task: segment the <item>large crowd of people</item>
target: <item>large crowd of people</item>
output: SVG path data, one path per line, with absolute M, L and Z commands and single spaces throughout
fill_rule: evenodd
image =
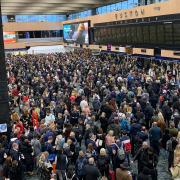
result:
M 157 166 L 159 159 L 159 155 L 163 151 L 168 161 L 168 169 L 173 179 L 180 180 L 180 100 L 179 77 L 180 63 L 176 62 L 155 61 L 140 59 L 136 57 L 127 57 L 123 55 L 105 53 L 94 56 L 90 50 L 84 50 L 80 49 L 72 52 L 43 55 L 8 56 L 6 59 L 7 65 L 10 112 L 10 131 L 6 134 L 0 134 L 0 175 L 2 179 L 11 180 L 25 180 L 27 176 L 31 176 L 35 174 L 41 179 L 74 180 L 130 180 L 134 179 L 141 180 L 158 180 Z

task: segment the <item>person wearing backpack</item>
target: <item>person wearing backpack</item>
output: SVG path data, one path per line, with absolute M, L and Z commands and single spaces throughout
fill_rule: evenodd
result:
M 169 154 L 168 159 L 168 165 L 169 169 L 173 166 L 174 158 L 174 151 L 178 143 L 175 137 L 171 136 L 171 138 L 167 141 L 166 146 L 166 150 L 167 150 Z
M 87 160 L 85 156 L 83 151 L 80 151 L 79 154 L 79 156 L 76 162 L 76 173 L 79 179 L 79 180 L 83 180 L 83 179 L 85 175 L 85 173 L 84 168 L 87 163 Z
M 114 148 L 113 146 L 112 153 L 112 167 L 113 171 L 117 170 L 115 169 L 118 168 L 120 163 L 121 164 L 124 162 L 125 154 L 124 150 L 121 146 L 120 148 L 116 145 Z
M 126 131 L 124 131 L 122 137 L 121 136 L 120 140 L 122 144 L 123 150 L 124 148 L 125 155 L 125 159 L 127 159 L 128 163 L 129 166 L 130 164 L 130 156 L 132 148 L 131 141 L 130 142 L 130 137 L 128 136 Z

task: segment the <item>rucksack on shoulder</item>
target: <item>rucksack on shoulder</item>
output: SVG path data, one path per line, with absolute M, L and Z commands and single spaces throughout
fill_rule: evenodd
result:
M 125 152 L 122 145 L 120 148 L 116 143 L 116 147 L 118 148 L 117 151 L 117 155 L 120 160 L 124 160 L 125 158 Z

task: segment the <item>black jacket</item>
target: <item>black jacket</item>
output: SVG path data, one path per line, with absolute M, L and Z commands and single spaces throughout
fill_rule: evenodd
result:
M 85 180 L 98 180 L 98 177 L 100 177 L 100 173 L 97 167 L 93 165 L 86 165 L 85 168 Z
M 27 161 L 32 161 L 33 159 L 32 154 L 33 150 L 31 144 L 28 142 L 24 142 L 23 144 L 22 142 L 21 149 L 20 148 L 21 152 L 24 156 Z
M 97 161 L 97 165 L 101 173 L 103 172 L 101 171 L 108 171 L 109 167 L 109 158 L 105 156 L 99 156 Z
M 21 171 L 20 167 L 18 166 L 14 166 L 16 167 L 11 167 L 10 170 L 10 180 L 22 180 Z
M 13 149 L 10 150 L 10 154 L 12 158 L 12 160 L 20 161 L 18 160 L 20 160 L 19 157 L 20 159 L 20 155 L 19 151 L 17 151 Z
M 143 173 L 142 172 L 138 175 L 137 180 L 152 180 L 151 176 Z

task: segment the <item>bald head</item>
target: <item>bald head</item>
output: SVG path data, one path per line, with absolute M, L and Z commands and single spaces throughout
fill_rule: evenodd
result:
M 93 165 L 94 163 L 94 158 L 89 158 L 89 161 L 88 159 L 89 164 Z
M 143 149 L 147 149 L 149 146 L 147 141 L 144 141 L 142 145 Z

